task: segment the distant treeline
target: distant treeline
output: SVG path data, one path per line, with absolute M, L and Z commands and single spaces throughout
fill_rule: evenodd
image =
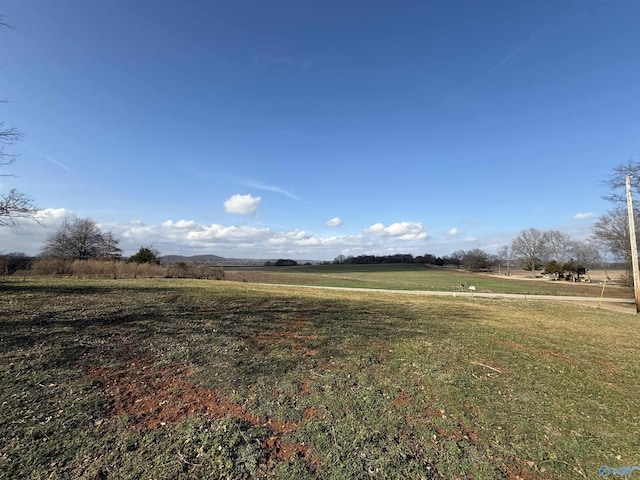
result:
M 414 257 L 412 254 L 395 254 L 383 256 L 371 255 L 347 256 L 341 255 L 335 258 L 333 264 L 388 264 L 407 263 L 426 264 L 438 266 L 453 265 L 459 267 L 461 262 L 461 258 L 441 257 L 428 254 Z

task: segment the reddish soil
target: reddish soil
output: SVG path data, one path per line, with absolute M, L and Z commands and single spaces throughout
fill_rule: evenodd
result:
M 403 406 L 407 406 L 412 404 L 412 401 L 406 391 L 402 390 L 397 396 L 394 400 L 392 405 L 395 407 Z
M 253 425 L 261 425 L 269 428 L 274 434 L 261 442 L 262 448 L 266 451 L 268 460 L 267 465 L 271 466 L 275 460 L 286 460 L 295 456 L 300 456 L 318 467 L 319 463 L 312 455 L 306 445 L 283 443 L 280 437 L 282 433 L 296 429 L 296 423 L 270 419 L 262 419 L 221 395 L 215 390 L 194 385 L 187 381 L 193 370 L 188 366 L 179 364 L 161 367 L 155 366 L 150 360 L 134 356 L 125 366 L 118 368 L 93 367 L 90 371 L 91 377 L 101 383 L 104 391 L 111 399 L 110 418 L 125 414 L 131 417 L 131 427 L 143 430 L 171 427 L 191 415 L 198 415 L 218 419 L 229 417 L 242 419 Z

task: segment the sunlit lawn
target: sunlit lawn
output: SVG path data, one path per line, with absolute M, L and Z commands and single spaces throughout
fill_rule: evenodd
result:
M 131 280 L 36 279 L 0 284 L 0 478 L 169 478 L 597 478 L 600 466 L 640 466 L 640 323 L 634 314 L 571 305 L 473 298 L 427 298 L 385 293 L 319 291 L 231 282 L 164 280 Z

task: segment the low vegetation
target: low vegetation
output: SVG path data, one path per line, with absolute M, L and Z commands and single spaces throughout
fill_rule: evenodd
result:
M 637 360 L 640 330 L 636 315 L 575 305 L 473 298 L 419 297 L 387 293 L 322 291 L 245 283 L 170 279 L 98 280 L 67 278 L 30 279 L 0 283 L 0 478 L 170 479 L 183 478 L 463 478 L 486 479 L 597 478 L 600 466 L 640 465 L 640 367 Z

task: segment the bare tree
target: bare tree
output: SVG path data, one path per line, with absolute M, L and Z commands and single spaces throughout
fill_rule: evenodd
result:
M 575 241 L 568 234 L 555 230 L 544 231 L 546 246 L 546 252 L 550 258 L 561 263 L 567 262 L 572 257 L 575 244 Z
M 13 228 L 17 227 L 20 219 L 26 219 L 37 220 L 37 216 L 38 209 L 34 206 L 33 201 L 29 196 L 20 192 L 15 189 L 11 189 L 8 193 L 4 193 L 0 195 L 0 226 L 8 226 Z M 0 167 L 8 166 L 14 163 L 16 156 L 5 152 L 5 146 L 11 145 L 14 141 L 19 140 L 22 136 L 18 130 L 13 127 L 5 127 L 4 122 L 0 122 Z M 11 175 L 2 173 L 0 176 L 13 176 Z
M 622 207 L 617 207 L 601 217 L 594 223 L 592 231 L 592 238 L 595 243 L 603 247 L 613 255 L 617 259 L 625 262 L 627 277 L 631 271 L 631 246 L 628 228 L 628 214 L 626 208 Z M 640 237 L 640 213 L 634 211 L 636 228 L 636 234 Z
M 525 269 L 530 269 L 534 278 L 536 270 L 540 269 L 547 255 L 547 239 L 545 234 L 536 228 L 530 228 L 521 231 L 517 237 L 512 241 L 511 248 L 515 256 L 523 260 Z
M 631 160 L 612 169 L 613 171 L 609 177 L 604 183 L 610 188 L 611 193 L 602 197 L 605 199 L 617 203 L 626 204 L 626 196 L 625 187 L 626 177 L 630 175 L 631 186 L 636 194 L 640 193 L 640 162 Z
M 456 268 L 460 268 L 460 266 L 467 252 L 463 250 L 454 250 L 449 257 L 451 260 L 456 266 Z
M 37 214 L 38 210 L 35 206 L 31 197 L 12 188 L 8 193 L 4 193 L 0 195 L 0 227 L 8 226 L 16 229 L 21 219 L 29 219 L 37 221 Z M 8 153 L 5 148 L 23 137 L 21 132 L 14 127 L 7 127 L 4 122 L 0 122 L 0 167 L 7 166 L 13 164 L 18 155 Z M 10 27 L 4 20 L 4 16 L 0 15 L 0 27 Z M 12 176 L 9 174 L 0 174 L 0 176 Z
M 507 269 L 506 275 L 509 276 L 510 272 L 511 265 L 515 257 L 514 252 L 510 245 L 505 245 L 498 250 L 497 255 L 497 262 L 499 269 L 499 273 L 501 273 L 501 267 L 504 262 Z
M 118 246 L 119 240 L 115 238 L 111 231 L 102 234 L 102 242 L 97 250 L 96 257 L 103 260 L 120 260 L 122 257 L 122 250 Z
M 462 263 L 466 269 L 472 271 L 476 272 L 480 271 L 487 270 L 491 267 L 492 263 L 492 259 L 490 255 L 486 252 L 480 249 L 476 248 L 465 252 L 465 253 L 462 259 Z
M 610 177 L 603 183 L 610 188 L 611 193 L 602 197 L 616 204 L 614 209 L 599 218 L 594 224 L 592 230 L 592 238 L 595 243 L 609 251 L 617 260 L 624 261 L 626 270 L 627 278 L 629 278 L 631 273 L 632 257 L 629 230 L 629 219 L 626 204 L 626 177 L 629 176 L 632 190 L 636 195 L 640 193 L 640 161 L 629 161 L 613 168 Z M 640 235 L 639 227 L 640 217 L 639 205 L 637 201 L 634 206 L 634 215 L 636 227 L 636 236 Z
M 0 227 L 8 226 L 17 229 L 20 219 L 29 219 L 38 222 L 37 214 L 38 210 L 34 205 L 32 199 L 28 196 L 13 189 L 7 193 L 0 195 Z
M 16 190 L 16 189 L 12 189 L 7 193 L 0 194 L 0 226 L 7 226 L 16 228 L 21 219 L 29 219 L 37 221 L 37 214 L 38 210 L 35 206 L 31 197 Z M 5 127 L 4 122 L 0 122 L 0 167 L 8 166 L 14 163 L 16 156 L 6 152 L 4 147 L 12 144 L 22 136 L 18 130 L 13 127 Z M 9 174 L 0 174 L 0 176 L 12 176 Z
M 589 271 L 602 263 L 602 257 L 596 245 L 591 242 L 579 241 L 575 241 L 573 245 L 572 251 L 576 263 L 585 267 L 586 273 L 589 279 Z
M 103 233 L 95 222 L 89 218 L 77 219 L 72 222 L 65 221 L 57 231 L 51 233 L 46 240 L 41 252 L 41 257 L 65 260 L 86 260 L 91 258 L 104 259 L 112 259 L 121 253 L 117 245 L 118 241 L 113 236 L 111 232 Z

